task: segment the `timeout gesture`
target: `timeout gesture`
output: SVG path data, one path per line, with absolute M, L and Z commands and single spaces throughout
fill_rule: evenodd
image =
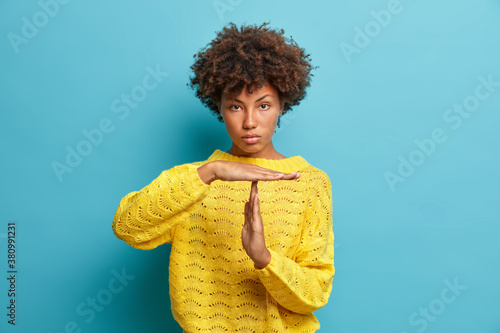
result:
M 260 211 L 260 206 L 258 194 L 257 181 L 252 181 L 249 201 L 245 203 L 245 220 L 242 232 L 242 243 L 245 250 L 248 255 L 254 262 L 256 268 L 261 269 L 267 266 L 271 259 L 271 255 L 265 244 L 264 230 L 263 223 Z
M 296 179 L 300 177 L 300 174 L 296 172 L 289 173 L 285 173 L 270 169 L 264 168 L 254 164 L 238 162 L 218 160 L 207 163 L 198 168 L 198 173 L 201 179 L 204 183 L 209 184 L 214 180 L 235 181 L 241 181 L 290 180 Z
M 265 244 L 264 230 L 263 223 L 260 211 L 260 204 L 257 185 L 258 181 L 289 180 L 293 180 L 299 178 L 300 174 L 296 172 L 288 173 L 284 173 L 258 166 L 253 164 L 240 162 L 224 161 L 223 160 L 210 162 L 198 168 L 198 173 L 202 181 L 209 185 L 213 180 L 236 181 L 252 181 L 249 201 L 245 203 L 244 213 L 245 220 L 241 235 L 242 239 L 242 244 L 247 254 L 254 261 L 256 269 L 261 269 L 267 266 L 271 259 L 271 255 Z

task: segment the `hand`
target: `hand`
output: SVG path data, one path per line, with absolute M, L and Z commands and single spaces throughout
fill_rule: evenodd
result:
M 245 250 L 248 255 L 254 262 L 256 268 L 259 269 L 265 268 L 269 263 L 271 259 L 271 255 L 265 244 L 264 230 L 263 223 L 260 211 L 260 205 L 258 196 L 257 181 L 252 181 L 249 201 L 245 203 L 245 220 L 242 232 L 242 243 Z
M 214 179 L 229 181 L 256 181 L 263 180 L 261 181 L 269 180 L 267 181 L 276 180 L 291 180 L 299 178 L 300 174 L 296 172 L 288 173 L 284 173 L 270 169 L 265 168 L 249 163 L 217 160 L 209 163 L 214 163 L 212 167 Z

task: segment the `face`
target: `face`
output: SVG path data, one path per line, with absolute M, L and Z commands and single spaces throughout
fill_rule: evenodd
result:
M 223 93 L 221 97 L 220 111 L 228 134 L 232 141 L 232 146 L 228 153 L 238 156 L 273 159 L 278 159 L 283 157 L 273 148 L 272 139 L 276 126 L 278 118 L 284 108 L 280 106 L 279 92 L 270 84 L 268 83 L 259 89 L 255 88 L 250 95 L 246 85 L 238 96 Z M 249 138 L 249 136 L 257 136 L 253 138 Z

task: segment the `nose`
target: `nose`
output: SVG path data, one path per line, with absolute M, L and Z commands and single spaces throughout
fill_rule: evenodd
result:
M 254 128 L 256 127 L 256 116 L 253 109 L 248 109 L 245 113 L 244 119 L 243 126 L 245 129 Z

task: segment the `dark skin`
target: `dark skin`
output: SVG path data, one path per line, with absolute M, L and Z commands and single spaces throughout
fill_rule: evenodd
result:
M 254 262 L 256 268 L 259 269 L 265 268 L 269 263 L 271 259 L 271 255 L 266 246 L 265 242 L 263 222 L 260 211 L 260 206 L 258 196 L 257 181 L 252 181 L 249 201 L 245 203 L 245 222 L 242 231 L 242 244 L 247 253 Z
M 272 159 L 281 159 L 286 157 L 276 151 L 272 144 L 272 136 L 275 130 L 278 117 L 282 110 L 277 89 L 268 84 L 259 89 L 254 88 L 251 95 L 246 88 L 237 96 L 223 94 L 220 108 L 228 133 L 234 143 L 228 153 L 238 156 Z M 257 185 L 258 181 L 287 180 L 293 180 L 301 177 L 297 172 L 283 173 L 248 163 L 225 161 L 212 161 L 198 168 L 198 172 L 203 182 L 210 184 L 213 180 L 236 181 L 252 181 L 249 201 L 245 203 L 245 220 L 241 235 L 243 247 L 257 269 L 265 268 L 271 260 L 271 255 L 265 243 L 264 228 L 260 208 Z M 248 143 L 241 138 L 250 133 L 260 135 L 259 141 L 255 143 Z
M 256 158 L 275 159 L 287 158 L 275 150 L 272 141 L 278 118 L 283 110 L 283 106 L 280 101 L 279 91 L 268 82 L 260 88 L 255 88 L 250 94 L 246 85 L 238 96 L 234 96 L 229 93 L 223 93 L 221 99 L 220 112 L 223 118 L 227 132 L 232 141 L 232 145 L 228 152 L 232 155 Z M 259 136 L 258 142 L 246 142 L 243 137 L 251 134 Z

